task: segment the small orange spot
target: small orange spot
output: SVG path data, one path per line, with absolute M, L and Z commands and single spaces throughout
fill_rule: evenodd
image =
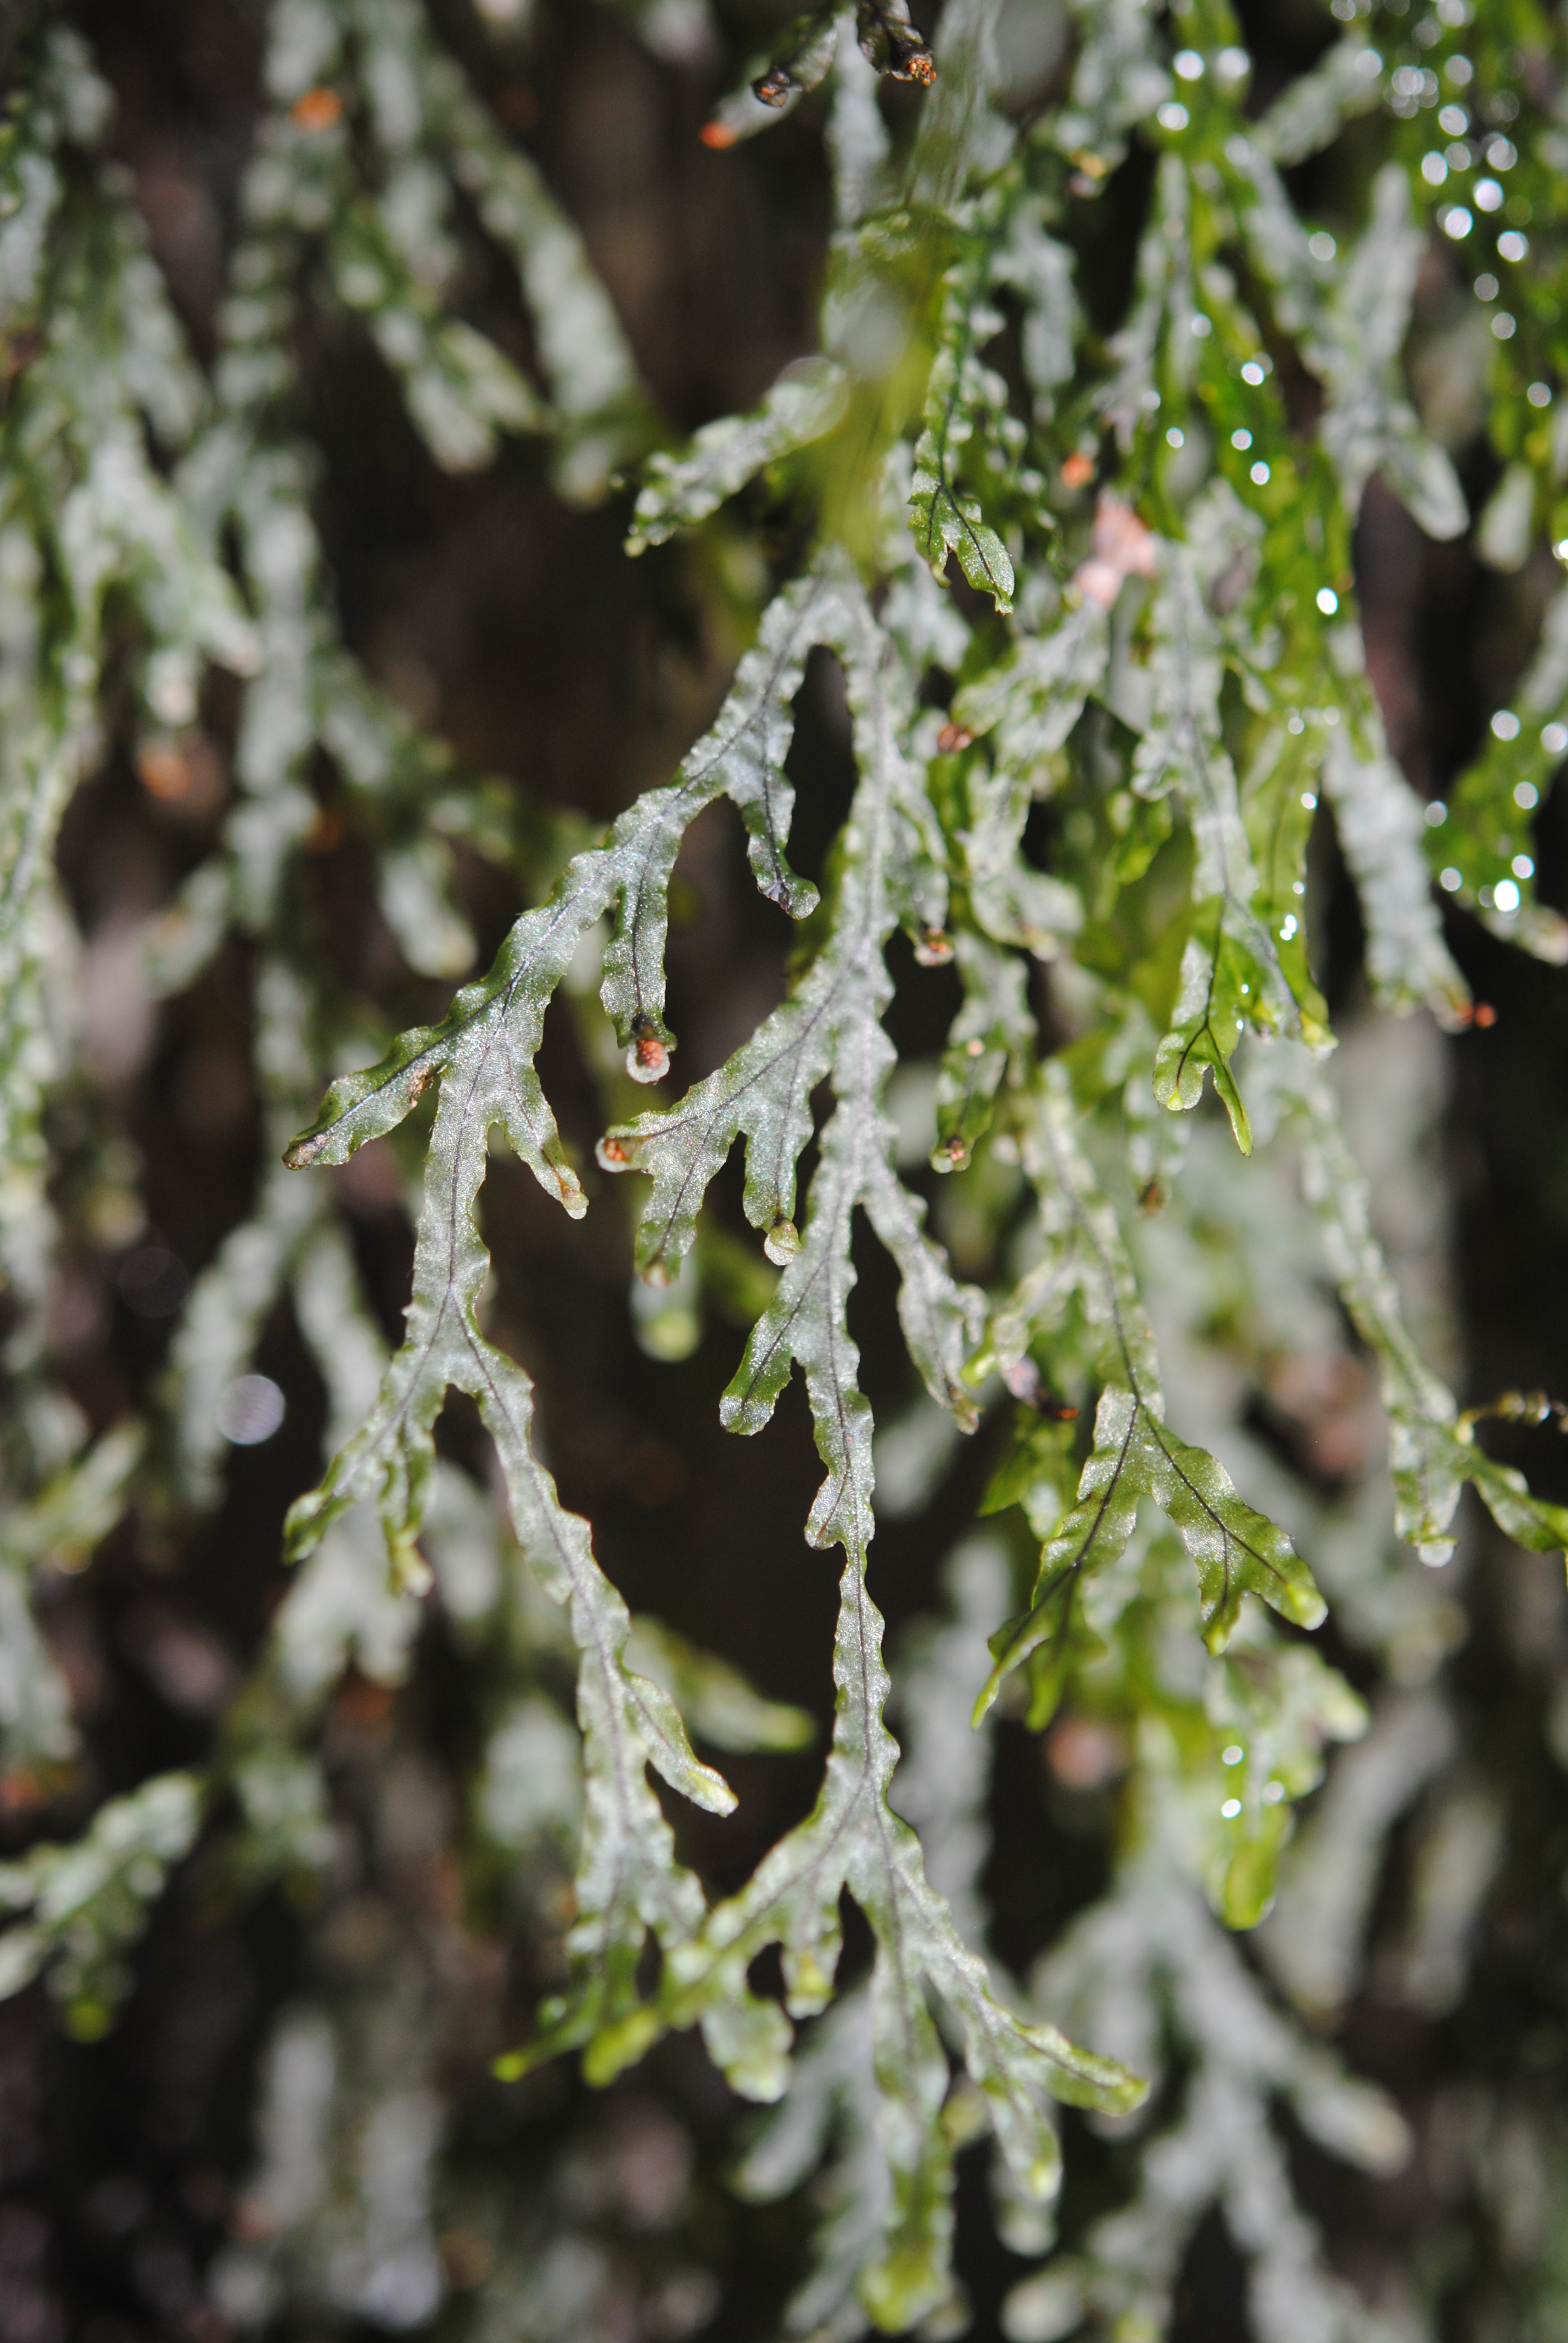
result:
M 771 108 L 779 109 L 785 107 L 795 84 L 787 68 L 775 67 L 754 81 L 751 85 L 753 95 L 759 103 Z
M 236 2201 L 230 2217 L 229 2227 L 232 2234 L 246 2243 L 264 2243 L 276 2235 L 279 2226 L 278 2220 L 269 2206 L 258 2197 L 245 2197 Z
M 342 825 L 337 815 L 324 808 L 317 816 L 306 840 L 307 850 L 316 855 L 324 855 L 331 851 L 339 842 L 343 834 Z
M 333 1702 L 335 1714 L 342 1723 L 352 1728 L 375 1728 L 386 1720 L 393 1705 L 394 1694 L 390 1687 L 368 1679 L 351 1668 L 340 1682 Z
M 1059 1723 L 1046 1743 L 1046 1759 L 1056 1779 L 1066 1787 L 1086 1791 L 1101 1787 L 1125 1772 L 1129 1755 L 1125 1740 L 1113 1725 L 1085 1716 L 1069 1716 Z
M 923 85 L 930 85 L 936 78 L 936 67 L 934 60 L 929 53 L 921 51 L 910 56 L 904 68 L 905 77 Z
M 1093 532 L 1091 557 L 1076 571 L 1073 581 L 1082 594 L 1109 611 L 1112 608 L 1128 576 L 1135 575 L 1152 579 L 1157 570 L 1153 535 L 1129 505 L 1114 496 L 1101 495 Z
M 628 1160 L 626 1150 L 618 1140 L 606 1136 L 599 1141 L 598 1150 L 601 1161 L 608 1164 L 624 1165 Z
M 35 1775 L 24 1769 L 15 1769 L 0 1775 L 0 1811 L 9 1815 L 26 1814 L 46 1802 L 46 1792 Z
M 449 2283 L 455 2290 L 466 2290 L 482 2283 L 490 2271 L 494 2258 L 489 2243 L 474 2230 L 456 2229 L 443 2234 L 438 2242 L 438 2253 Z
M 138 779 L 151 798 L 186 817 L 198 819 L 217 810 L 227 791 L 223 761 L 214 743 L 194 729 L 177 737 L 166 734 L 150 735 L 140 742 L 135 754 Z
M 1094 478 L 1095 467 L 1092 458 L 1081 451 L 1074 451 L 1063 461 L 1060 476 L 1063 485 L 1071 489 L 1078 489 L 1089 485 Z
M 296 126 L 308 134 L 317 134 L 333 126 L 343 117 L 343 102 L 337 91 L 318 85 L 307 91 L 296 101 L 290 115 Z
M 712 151 L 723 151 L 732 146 L 736 142 L 737 135 L 734 129 L 723 121 L 716 119 L 706 124 L 699 134 L 702 143 Z
M 1476 1027 L 1484 1030 L 1493 1027 L 1497 1022 L 1497 1011 L 1492 1004 L 1479 1001 L 1473 1008 L 1473 1021 Z
M 493 110 L 505 127 L 515 133 L 524 133 L 533 126 L 538 116 L 538 102 L 534 91 L 527 83 L 517 81 L 504 85 L 492 95 Z
M 940 752 L 945 754 L 957 753 L 971 745 L 975 736 L 966 727 L 955 722 L 948 722 L 939 733 L 937 745 Z
M 163 739 L 150 739 L 142 744 L 137 753 L 136 763 L 138 776 L 149 794 L 161 800 L 173 801 L 184 796 L 190 786 L 190 773 L 186 759 L 176 743 Z

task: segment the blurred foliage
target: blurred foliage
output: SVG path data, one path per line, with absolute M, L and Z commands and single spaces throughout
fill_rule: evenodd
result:
M 1012 2343 L 1247 2330 L 1261 2343 L 1555 2334 L 1561 2326 L 1562 1806 L 1568 1617 L 1534 1559 L 1563 1551 L 1550 1392 L 1455 1392 L 1439 1167 L 1441 1030 L 1472 1049 L 1497 1021 L 1462 970 L 1563 965 L 1548 793 L 1568 749 L 1567 94 L 1561 27 L 1530 0 L 1232 13 L 1218 0 L 959 0 L 709 15 L 701 0 L 558 10 L 518 0 L 281 0 L 166 28 L 38 4 L 9 25 L 0 169 L 0 1250 L 6 1483 L 0 1516 L 1 1995 L 45 1982 L 75 2045 L 70 2123 L 174 2160 L 187 2237 L 71 2139 L 2 2151 L 71 2234 L 133 2239 L 121 2278 L 42 2277 L 41 2212 L 0 2233 L 0 2335 L 449 2330 L 487 2338 L 1000 2332 Z M 694 172 L 687 231 L 795 288 L 795 314 L 748 347 L 733 310 L 683 386 L 649 224 Z M 1470 694 L 1420 674 L 1379 546 L 1495 580 Z M 746 1335 L 718 1416 L 785 1463 L 729 1466 L 698 1423 L 732 1327 Z M 1517 1943 L 1541 1947 L 1516 2042 L 1474 2014 Z M 146 2107 L 112 2077 L 121 2038 L 207 2085 Z M 836 1629 L 789 1523 L 843 1556 Z M 808 1510 L 797 1366 L 822 1474 Z M 1437 763 L 1421 706 L 1460 710 Z M 1426 2027 L 1425 2066 L 1378 2035 Z

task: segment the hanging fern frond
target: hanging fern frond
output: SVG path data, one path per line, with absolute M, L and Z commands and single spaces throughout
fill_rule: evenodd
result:
M 556 70 L 521 4 L 484 5 L 481 25 L 419 0 L 274 0 L 231 253 L 199 364 L 111 159 L 111 96 L 81 38 L 42 6 L 17 30 L 0 140 L 0 1818 L 71 1815 L 0 1867 L 0 2000 L 38 1977 L 82 2041 L 121 2006 L 156 1899 L 193 1858 L 203 1912 L 272 1888 L 300 1920 L 292 2007 L 271 2007 L 249 2195 L 178 2321 L 415 2330 L 449 2292 L 477 2340 L 697 2331 L 719 2314 L 718 2281 L 680 2263 L 688 2054 L 768 2107 L 733 2174 L 736 2195 L 780 2206 L 809 2185 L 819 2218 L 787 2332 L 958 2334 L 957 2159 L 988 2133 L 997 2233 L 1038 2265 L 1001 2312 L 1010 2343 L 1165 2334 L 1181 2271 L 1216 2207 L 1245 2266 L 1261 2343 L 1432 2332 L 1442 2273 L 1376 2310 L 1332 2271 L 1300 2201 L 1282 2114 L 1332 2156 L 1371 2174 L 1409 2152 L 1405 2125 L 1304 2027 L 1343 2010 L 1365 1976 L 1427 2017 L 1457 2007 L 1489 1896 L 1527 1865 L 1533 1822 L 1446 1660 L 1463 1634 L 1467 1536 L 1544 1555 L 1568 1545 L 1568 1513 L 1483 1443 L 1561 1423 L 1550 1393 L 1461 1404 L 1406 1091 L 1435 1088 L 1436 1032 L 1485 1031 L 1468 924 L 1551 965 L 1568 957 L 1535 824 L 1568 754 L 1561 373 L 1565 143 L 1534 1 L 1342 30 L 1301 73 L 1220 0 L 1046 10 L 947 0 L 930 40 L 900 0 L 816 7 L 739 73 L 700 0 L 626 0 L 606 36 L 630 96 L 594 135 L 634 149 L 627 125 L 712 65 L 694 204 L 751 167 L 733 148 L 795 113 L 778 167 L 818 170 L 833 218 L 821 241 L 817 348 L 768 346 L 771 387 L 686 442 L 655 412 L 625 330 L 558 195 L 574 179 L 575 95 L 535 161 L 505 129 Z M 601 506 L 622 488 L 646 610 L 678 611 L 689 688 L 601 830 L 470 766 L 361 657 L 373 600 L 357 585 L 340 617 L 320 351 L 357 350 L 439 508 L 533 466 L 538 495 Z M 627 1563 L 605 1460 L 632 1408 L 595 1353 L 547 1452 L 537 1376 L 570 1309 L 530 1288 L 513 1314 L 518 1165 L 626 1319 L 638 1392 L 704 1385 L 728 1431 L 760 1440 L 799 1371 L 821 1473 L 803 1534 L 842 1554 L 816 1795 L 758 1793 L 813 1759 L 809 1686 L 734 1665 L 673 1536 Z M 180 1263 L 152 1228 L 135 1149 L 157 1124 L 84 1041 L 69 803 L 94 773 L 172 802 L 204 758 L 227 779 L 152 881 L 106 888 L 149 1031 L 215 1003 L 246 1052 L 256 1156 L 209 1181 L 212 1221 Z M 1426 803 L 1397 758 L 1386 646 L 1362 637 L 1354 536 L 1374 479 L 1442 543 L 1513 584 L 1476 721 L 1481 749 Z M 241 1663 L 188 1630 L 184 1671 L 153 1660 L 164 1597 L 261 1486 L 229 1471 L 292 1410 L 286 1561 Z M 678 934 L 723 820 L 744 840 L 765 949 L 788 963 L 773 986 L 717 979 Z M 465 2080 L 578 2056 L 523 2183 L 476 2177 Z M 164 1336 L 85 1370 L 74 1262 L 107 1293 L 121 1237 L 190 1290 Z M 112 1537 L 103 1618 L 189 1737 L 122 1746 L 95 1721 L 80 1574 Z M 652 2106 L 669 2129 L 648 2165 L 677 2178 L 617 2229 L 573 2159 Z M 1439 278 L 1476 304 L 1446 410 L 1409 358 Z M 873 1544 L 936 1492 L 944 1544 L 977 1504 L 994 1525 L 959 1542 L 936 1617 L 914 1544 Z M 842 683 L 842 818 L 828 819 L 809 714 L 821 676 Z M 1009 1836 L 992 1754 L 1033 1737 L 1047 1807 Z M 1033 1882 L 987 1946 L 988 1832 Z M 1563 1667 L 1538 1632 L 1518 1707 L 1558 1715 Z M 1061 2102 L 1089 2111 L 1067 2132 L 1091 2177 L 1054 2211 Z M 679 1056 L 675 1015 L 707 1071 L 638 1109 Z M 410 1283 L 366 1232 L 414 1220 Z M 1409 1173 L 1402 1234 L 1367 1131 Z M 1477 2084 L 1538 2147 L 1555 2120 Z M 337 931 L 343 900 L 374 934 L 360 964 Z

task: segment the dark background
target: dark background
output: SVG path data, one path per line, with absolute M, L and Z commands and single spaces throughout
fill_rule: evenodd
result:
M 308 426 L 326 454 L 319 511 L 347 639 L 394 696 L 477 769 L 601 820 L 669 772 L 720 699 L 738 644 L 697 552 L 675 545 L 632 564 L 620 552 L 628 498 L 571 511 L 551 494 L 538 450 L 516 444 L 482 477 L 454 482 L 428 461 L 365 342 L 324 317 L 307 352 Z M 122 2024 L 103 2045 L 65 2043 L 38 1987 L 0 2008 L 0 2343 L 220 2342 L 200 2272 L 242 2215 L 256 2055 L 277 2008 L 335 1958 L 316 1916 L 278 1894 L 226 1911 L 194 1865 L 158 1913 Z M 485 1205 L 507 1334 L 540 1381 L 548 1452 L 568 1504 L 592 1516 L 600 1558 L 628 1598 L 736 1660 L 769 1693 L 825 1714 L 837 1562 L 800 1540 L 819 1471 L 798 1385 L 760 1442 L 724 1437 L 716 1410 L 742 1335 L 720 1321 L 678 1367 L 646 1360 L 628 1329 L 629 1198 L 601 1178 L 586 1222 L 569 1224 L 515 1166 L 493 1166 Z M 653 59 L 607 7 L 545 0 L 527 49 L 487 35 L 457 5 L 434 12 L 580 226 L 671 432 L 749 404 L 811 340 L 829 216 L 818 106 L 725 156 L 696 136 L 766 17 L 730 8 L 713 55 L 677 67 Z M 47 1621 L 91 1753 L 77 1792 L 48 1811 L 0 1816 L 0 1852 L 74 1830 L 104 1795 L 203 1755 L 284 1583 L 276 1554 L 284 1507 L 317 1473 L 321 1395 L 286 1310 L 269 1325 L 258 1363 L 289 1395 L 286 1427 L 262 1449 L 235 1453 L 220 1516 L 176 1549 L 133 1517 L 85 1577 L 49 1587 Z M 123 745 L 71 809 L 63 859 L 89 947 L 89 1041 L 107 1108 L 140 1152 L 150 1229 L 193 1275 L 250 1203 L 259 1138 L 248 1061 L 248 963 L 237 945 L 191 995 L 127 1021 L 113 955 L 127 922 L 166 897 L 214 833 L 233 711 L 219 690 L 207 712 L 215 773 L 207 807 L 173 812 L 146 792 Z M 1470 1397 L 1523 1383 L 1565 1391 L 1568 983 L 1456 920 L 1452 945 L 1497 1023 L 1449 1045 L 1451 1157 Z M 1398 2092 L 1415 2122 L 1453 2080 L 1531 2071 L 1543 2096 L 1561 2095 L 1568 1796 L 1542 1742 L 1543 1677 L 1516 1656 L 1514 1559 L 1483 1539 L 1458 1696 L 1479 1752 L 1510 1779 L 1513 1837 L 1469 1998 L 1438 2026 L 1368 2004 L 1349 2020 L 1348 2055 Z M 244 0 L 106 0 L 71 11 L 119 96 L 116 146 L 193 340 L 207 353 L 256 105 L 263 11 Z M 453 2053 L 457 2169 L 492 2163 L 523 2193 L 552 2142 L 576 2129 L 616 2173 L 625 2143 L 676 2122 L 695 2173 L 679 2222 L 727 2279 L 714 2337 L 761 2337 L 799 2264 L 800 2208 L 745 2212 L 719 2185 L 731 2104 L 691 2043 L 673 2043 L 603 2101 L 563 2074 L 508 2097 Z M 1374 482 L 1357 539 L 1368 656 L 1397 753 L 1418 788 L 1440 795 L 1521 666 L 1546 578 L 1492 579 L 1462 547 L 1433 548 Z M 786 923 L 755 895 L 729 807 L 704 815 L 685 854 L 669 1000 L 683 1083 L 720 1060 L 780 992 Z M 1030 1737 L 1002 1725 L 989 1893 L 999 1952 L 1020 1967 L 1104 1875 L 1107 1845 L 1063 1804 Z M 1468 2336 L 1493 2248 L 1432 2154 L 1391 2184 L 1353 2181 L 1302 2144 L 1302 2184 L 1343 2268 L 1372 2290 L 1456 2223 L 1473 2238 L 1450 2298 L 1450 2331 Z M 55 1321 L 71 1388 L 99 1426 L 148 1397 L 173 1321 L 127 1302 L 108 1245 L 68 1262 Z M 352 1679 L 335 1703 L 327 1751 L 345 1810 L 408 1741 L 451 1763 L 467 1751 L 462 1666 L 433 1617 L 414 1682 L 395 1698 Z M 405 1024 L 439 1010 L 441 989 L 400 974 L 351 830 L 319 856 L 319 903 L 339 976 Z M 816 1759 L 733 1760 L 741 1815 L 721 1831 L 683 1814 L 682 1840 L 717 1890 L 734 1887 L 815 1794 Z M 974 1507 L 990 1463 L 981 1438 L 919 1520 L 879 1529 L 871 1584 L 893 1626 L 932 1604 L 939 1561 Z M 814 670 L 799 711 L 796 867 L 816 874 L 848 795 L 849 749 L 829 677 Z M 389 1332 L 406 1299 L 411 1240 L 390 1184 L 356 1168 L 343 1196 Z M 1240 2266 L 1211 2221 L 1182 2281 L 1181 2343 L 1227 2343 L 1244 2333 Z M 1330 19 L 1303 0 L 1244 10 L 1260 104 L 1328 44 Z M 869 1250 L 853 1312 L 874 1405 L 909 1395 L 886 1264 Z M 1020 2267 L 992 2242 L 982 2193 L 966 2162 L 959 2250 L 983 2338 Z M 581 1160 L 598 1128 L 594 1091 L 564 1016 L 553 1011 L 541 1071 Z M 1145 166 L 1134 156 L 1095 234 L 1097 310 L 1129 279 Z M 942 978 L 902 988 L 892 1022 L 901 1047 L 929 1051 L 954 1002 Z M 430 1865 L 377 1891 L 415 1931 L 449 1924 L 449 1893 Z M 1358 997 L 1356 916 L 1342 888 L 1330 916 L 1328 987 L 1339 1008 Z M 477 865 L 466 875 L 484 964 L 518 906 Z M 1544 1433 L 1498 1444 L 1548 1495 L 1568 1497 L 1568 1469 Z M 1539 830 L 1543 895 L 1563 900 L 1568 844 L 1554 813 Z M 1457 294 L 1436 259 L 1421 287 L 1421 329 L 1436 331 Z M 607 2343 L 655 2333 L 628 2294 L 603 2315 Z M 1070 2167 L 1095 2187 L 1099 2154 L 1073 2121 Z M 1496 467 L 1478 444 L 1458 452 L 1478 501 Z M 455 1409 L 448 1438 L 460 1453 L 473 1429 Z

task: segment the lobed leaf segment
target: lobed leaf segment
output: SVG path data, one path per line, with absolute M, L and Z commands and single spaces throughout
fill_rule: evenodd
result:
M 988 1707 L 1007 1671 L 1043 1652 L 1032 1668 L 1031 1724 L 1043 1725 L 1055 1708 L 1070 1652 L 1074 1610 L 1086 1578 L 1117 1563 L 1128 1545 L 1141 1497 L 1152 1497 L 1177 1529 L 1197 1574 L 1202 1629 L 1211 1650 L 1221 1649 L 1239 1621 L 1243 1596 L 1253 1593 L 1294 1624 L 1309 1629 L 1322 1623 L 1327 1607 L 1286 1535 L 1242 1501 L 1217 1460 L 1175 1438 L 1166 1427 L 1152 1337 L 1115 1220 L 1077 1142 L 1068 1084 L 1058 1070 L 1048 1067 L 1022 1140 L 1023 1161 L 1040 1197 L 1045 1253 L 990 1329 L 991 1350 L 974 1367 L 1016 1367 L 1037 1334 L 1054 1331 L 1065 1308 L 1076 1298 L 1095 1342 L 1101 1393 L 1091 1455 L 1084 1466 L 1075 1502 L 1044 1547 L 1030 1611 L 995 1636 L 997 1664 L 980 1702 Z

